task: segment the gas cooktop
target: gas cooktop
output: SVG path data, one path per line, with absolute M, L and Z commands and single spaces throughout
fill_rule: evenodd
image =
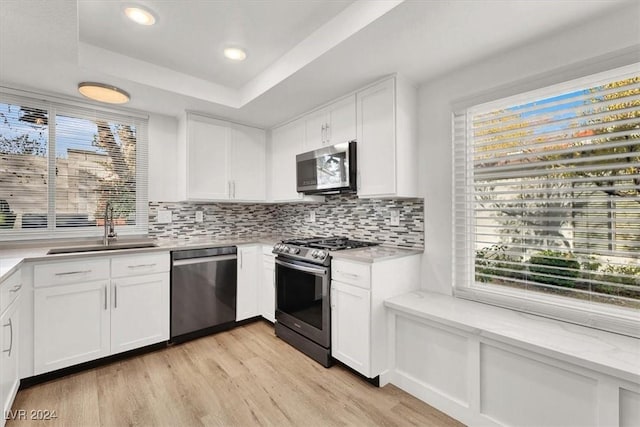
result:
M 303 260 L 319 264 L 330 265 L 330 251 L 360 248 L 379 245 L 379 243 L 363 241 L 353 240 L 343 237 L 310 237 L 312 238 L 290 239 L 284 240 L 274 246 L 273 253 L 287 257 Z

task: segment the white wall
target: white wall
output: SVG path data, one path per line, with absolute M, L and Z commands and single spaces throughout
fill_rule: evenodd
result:
M 177 134 L 178 124 L 178 120 L 174 117 L 155 114 L 151 114 L 149 120 L 149 200 L 154 201 L 174 201 L 178 199 L 177 190 L 177 146 L 178 138 Z
M 452 235 L 451 192 L 451 115 L 454 105 L 484 102 L 620 66 L 640 60 L 640 20 L 640 2 L 631 2 L 610 14 L 598 19 L 513 49 L 424 84 L 419 88 L 419 107 L 420 175 L 421 193 L 425 200 L 425 251 L 422 268 L 422 289 L 448 294 L 452 293 L 451 267 Z

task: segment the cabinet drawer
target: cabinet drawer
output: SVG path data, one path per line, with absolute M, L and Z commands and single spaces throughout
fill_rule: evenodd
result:
M 0 313 L 3 313 L 8 306 L 17 298 L 20 293 L 22 288 L 21 273 L 20 271 L 16 271 L 10 276 L 1 283 L 0 288 Z
M 366 289 L 370 289 L 370 264 L 357 263 L 334 259 L 332 262 L 332 279 L 340 282 L 354 285 Z
M 34 265 L 34 287 L 44 287 L 48 286 L 100 280 L 109 278 L 109 259 L 105 257 L 103 258 L 90 258 L 72 261 L 38 264 Z
M 168 252 L 158 253 L 144 254 L 132 256 L 113 257 L 111 265 L 111 275 L 113 278 L 122 277 L 126 277 L 145 274 L 151 274 L 169 271 L 170 261 Z

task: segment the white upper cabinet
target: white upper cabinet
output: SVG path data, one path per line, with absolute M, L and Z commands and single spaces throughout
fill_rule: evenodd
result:
M 179 174 L 179 194 L 181 200 L 206 201 L 266 201 L 265 177 L 266 143 L 265 134 L 263 130 L 211 118 L 188 112 L 181 120 L 179 126 L 178 164 Z
M 229 150 L 230 128 L 221 124 L 193 119 L 188 122 L 187 149 L 188 154 L 187 165 L 187 172 L 188 178 L 186 191 L 187 199 L 200 200 L 212 200 L 219 199 L 223 200 L 229 198 Z
M 417 177 L 418 179 L 416 123 L 417 99 L 415 87 L 402 79 L 394 77 L 357 92 L 356 96 L 357 116 L 357 136 L 358 188 L 357 192 L 359 197 L 418 197 Z
M 301 193 L 297 193 L 296 174 L 296 155 L 305 151 L 304 147 L 305 135 L 305 121 L 300 119 L 274 129 L 273 128 L 272 133 L 270 155 L 269 161 L 270 167 L 270 200 L 277 202 L 306 201 L 318 201 L 323 200 L 323 197 L 317 196 L 305 196 Z
M 230 168 L 232 172 L 232 198 L 235 200 L 246 201 L 264 201 L 266 198 L 266 164 L 265 131 L 256 128 L 238 125 L 234 125 L 231 129 L 231 142 L 232 146 Z
M 326 146 L 354 140 L 356 139 L 356 107 L 355 96 L 352 95 L 339 101 L 333 103 L 319 110 L 306 115 L 301 119 L 305 124 L 305 151 L 311 151 Z

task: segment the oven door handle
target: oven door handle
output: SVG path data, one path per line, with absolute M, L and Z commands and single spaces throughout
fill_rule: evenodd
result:
M 298 270 L 314 274 L 323 275 L 327 275 L 327 268 L 316 268 L 304 266 L 297 264 L 290 263 L 276 259 L 275 263 L 285 267 L 287 267 Z

